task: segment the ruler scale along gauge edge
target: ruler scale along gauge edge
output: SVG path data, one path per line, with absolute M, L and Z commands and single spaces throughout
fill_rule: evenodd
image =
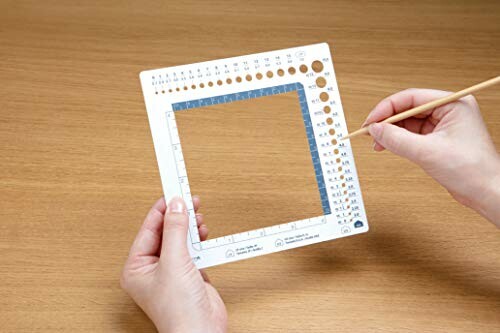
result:
M 326 43 L 306 46 L 237 57 L 147 71 L 142 72 L 140 77 L 165 197 L 167 201 L 174 196 L 182 197 L 186 201 L 189 217 L 188 249 L 197 267 L 202 268 L 357 234 L 368 231 L 368 225 L 353 156 L 349 140 L 339 140 L 348 134 L 329 47 Z M 297 92 L 324 215 L 267 227 L 212 239 L 200 242 L 188 179 L 174 113 L 195 108 L 293 92 Z

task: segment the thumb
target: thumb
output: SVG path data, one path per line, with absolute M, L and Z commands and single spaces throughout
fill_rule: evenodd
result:
M 167 205 L 167 210 L 164 219 L 163 234 L 161 254 L 160 259 L 174 260 L 179 259 L 190 258 L 190 257 L 187 247 L 187 237 L 189 220 L 185 203 L 180 197 L 173 197 Z
M 369 132 L 373 139 L 385 148 L 395 154 L 408 159 L 413 162 L 418 163 L 421 158 L 422 150 L 425 146 L 424 138 L 422 135 L 416 134 L 398 126 L 387 123 L 373 123 L 368 128 Z

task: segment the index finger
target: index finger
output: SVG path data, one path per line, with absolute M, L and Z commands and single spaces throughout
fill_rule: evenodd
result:
M 160 247 L 163 228 L 163 219 L 166 209 L 166 203 L 164 197 L 162 197 L 153 205 L 146 217 L 131 247 L 129 254 L 129 258 L 144 256 L 151 256 L 155 255 Z
M 370 112 L 362 126 L 363 127 L 375 122 L 381 121 L 394 115 L 437 99 L 447 96 L 452 93 L 439 90 L 410 88 L 394 94 L 384 99 L 376 105 L 372 111 Z M 417 118 L 425 118 L 435 110 L 432 109 L 415 116 Z

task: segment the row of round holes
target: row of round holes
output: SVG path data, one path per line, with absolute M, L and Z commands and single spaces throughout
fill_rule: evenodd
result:
M 319 88 L 323 88 L 326 86 L 327 82 L 324 77 L 321 76 L 316 79 L 316 84 Z M 321 92 L 319 97 L 322 102 L 327 102 L 329 99 L 329 95 L 325 92 Z M 331 106 L 325 105 L 323 109 L 325 114 L 329 114 L 331 111 Z M 333 119 L 329 116 L 326 121 L 328 125 L 333 125 Z M 328 130 L 331 136 L 335 135 L 335 130 L 332 128 Z M 331 141 L 332 145 L 337 145 L 338 141 L 334 138 Z M 339 153 L 339 149 L 335 148 L 333 152 L 337 156 Z M 335 162 L 340 163 L 341 159 L 337 157 Z M 340 179 L 343 180 L 345 179 L 345 175 L 340 175 Z M 339 172 L 343 171 L 341 165 L 338 169 Z M 345 188 L 346 184 L 342 182 L 342 187 Z M 344 190 L 344 195 L 347 195 L 347 190 Z M 350 198 L 346 198 L 345 201 L 348 202 Z M 349 210 L 350 205 L 346 206 Z M 352 217 L 351 220 L 352 222 Z
M 321 61 L 316 60 L 311 64 L 311 68 L 317 73 L 321 72 L 323 69 L 323 65 Z M 305 64 L 299 65 L 299 71 L 304 74 L 308 72 L 308 68 Z M 288 73 L 293 76 L 296 72 L 296 69 L 293 67 L 288 67 Z M 277 70 L 277 75 L 281 77 L 284 76 L 285 72 L 282 68 Z M 271 71 L 267 71 L 266 76 L 271 79 L 275 74 Z M 252 81 L 253 77 L 249 73 L 245 77 L 246 81 Z M 264 76 L 260 73 L 255 74 L 256 79 L 261 80 Z M 239 76 L 235 78 L 235 82 L 239 83 L 243 81 L 242 77 Z M 226 78 L 226 84 L 230 84 L 234 81 L 230 78 Z M 220 79 L 215 83 L 220 86 L 224 83 L 224 82 Z M 214 82 L 210 81 L 207 85 L 210 87 L 214 86 Z M 200 89 L 205 87 L 205 83 L 200 83 L 199 85 Z M 193 84 L 191 87 L 193 90 L 197 88 L 197 86 Z M 189 88 L 185 85 L 182 90 L 188 90 Z M 168 92 L 171 93 L 174 91 L 173 89 L 169 89 Z M 175 91 L 179 91 L 181 90 L 178 86 Z M 160 93 L 166 93 L 163 89 Z M 158 92 L 155 93 L 158 94 Z

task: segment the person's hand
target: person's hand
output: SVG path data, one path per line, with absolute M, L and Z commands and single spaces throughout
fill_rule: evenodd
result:
M 447 189 L 457 201 L 476 210 L 491 221 L 500 227 L 500 159 L 485 126 L 477 103 L 474 97 L 470 96 L 423 113 L 395 124 L 377 123 L 393 115 L 448 95 L 450 92 L 426 89 L 409 89 L 397 93 L 382 100 L 371 112 L 363 125 L 369 127 L 369 131 L 374 140 L 374 150 L 379 151 L 386 149 L 419 165 L 432 177 Z
M 147 314 L 161 333 L 171 333 L 175 332 L 188 333 L 194 332 L 199 333 L 226 332 L 227 320 L 227 314 L 225 306 L 221 298 L 204 273 L 196 268 L 190 257 L 187 247 L 188 217 L 184 201 L 179 198 L 172 199 L 167 208 L 164 198 L 160 198 L 154 205 L 149 212 L 133 243 L 121 277 L 121 286 Z M 196 214 L 199 233 L 202 241 L 207 239 L 208 230 L 201 214 Z M 194 197 L 193 201 L 196 212 L 200 204 L 199 198 Z

